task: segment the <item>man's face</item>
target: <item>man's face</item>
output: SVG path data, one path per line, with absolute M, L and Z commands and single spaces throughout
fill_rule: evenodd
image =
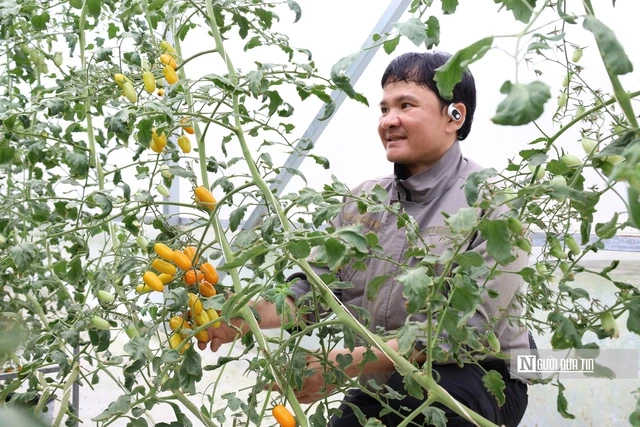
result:
M 442 107 L 436 94 L 428 88 L 412 82 L 397 81 L 384 86 L 382 99 L 380 103 L 381 115 L 378 126 L 378 131 L 386 153 L 388 161 L 405 165 L 410 175 L 415 175 L 429 168 L 438 161 L 455 142 L 458 128 L 461 123 L 452 121 L 447 114 L 446 107 Z

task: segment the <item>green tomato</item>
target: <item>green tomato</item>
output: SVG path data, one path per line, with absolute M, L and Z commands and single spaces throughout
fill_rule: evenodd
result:
M 597 146 L 598 142 L 595 140 L 590 138 L 584 137 L 581 139 L 581 143 L 582 147 L 586 154 L 597 153 L 598 151 Z
M 97 294 L 98 299 L 102 302 L 108 304 L 113 303 L 114 299 L 115 299 L 113 295 L 108 292 L 104 290 L 100 290 Z
M 576 168 L 582 165 L 583 163 L 581 159 L 574 155 L 568 154 L 566 154 L 562 156 L 561 160 L 567 167 L 572 168 Z
M 487 339 L 490 347 L 493 352 L 500 352 L 501 347 L 500 343 L 498 339 L 493 331 L 489 331 L 487 334 Z
M 93 316 L 90 320 L 91 325 L 95 328 L 101 330 L 108 330 L 112 327 L 111 326 L 108 321 L 98 316 Z
M 568 96 L 566 92 L 562 92 L 558 98 L 557 104 L 559 108 L 562 108 L 566 106 L 568 100 Z
M 568 87 L 570 83 L 571 77 L 571 73 L 566 73 L 563 79 L 562 84 L 563 87 Z
M 573 53 L 572 58 L 572 62 L 576 63 L 579 62 L 583 55 L 583 52 L 581 48 L 576 48 Z
M 165 197 L 170 197 L 170 192 L 165 185 L 161 184 L 158 184 L 156 188 L 159 194 L 160 194 Z
M 585 112 L 585 107 L 582 105 L 578 105 L 578 107 L 576 109 L 576 116 L 582 116 Z
M 567 254 L 559 247 L 552 247 L 549 252 L 549 254 L 556 258 L 560 260 L 566 259 L 567 258 Z
M 580 245 L 578 243 L 572 236 L 567 235 L 565 238 L 565 242 L 570 251 L 576 255 L 579 255 L 581 251 Z
M 560 175 L 556 176 L 554 176 L 549 182 L 550 185 L 561 186 L 566 186 L 567 184 L 566 178 L 564 176 Z
M 146 250 L 149 244 L 148 240 L 143 236 L 141 235 L 136 238 L 136 243 L 140 249 Z
M 535 266 L 537 272 L 541 275 L 545 276 L 549 274 L 547 267 L 542 263 L 536 263 Z
M 619 329 L 614 316 L 611 311 L 607 311 L 602 313 L 600 317 L 602 327 L 605 332 L 609 334 L 610 338 L 619 338 Z
M 509 230 L 513 233 L 518 235 L 522 234 L 524 228 L 523 225 L 518 218 L 514 217 L 510 217 L 507 221 L 507 226 Z
M 126 333 L 129 338 L 132 339 L 140 336 L 138 331 L 137 330 L 134 326 L 130 326 L 125 329 L 125 331 Z
M 546 167 L 545 165 L 541 165 L 540 164 L 539 169 L 535 177 L 533 178 L 538 179 L 542 179 L 544 176 L 546 171 Z M 530 163 L 528 166 L 532 174 L 533 174 L 538 166 L 532 166 Z
M 607 156 L 603 158 L 603 160 L 612 164 L 615 165 L 622 163 L 625 159 L 623 156 L 617 155 L 610 155 L 612 156 Z
M 161 165 L 159 169 L 162 176 L 167 179 L 171 179 L 173 176 L 173 175 L 170 171 L 168 166 L 166 165 Z
M 532 251 L 532 247 L 530 243 L 527 239 L 523 238 L 517 238 L 516 243 L 517 247 L 529 255 Z
M 59 67 L 61 66 L 63 62 L 63 58 L 62 53 L 58 52 L 54 54 L 53 60 L 54 64 Z

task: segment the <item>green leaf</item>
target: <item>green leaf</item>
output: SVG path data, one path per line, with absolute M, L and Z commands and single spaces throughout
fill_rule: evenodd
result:
M 502 3 L 504 7 L 513 12 L 514 17 L 519 21 L 524 23 L 528 23 L 532 16 L 536 5 L 536 0 L 493 0 L 497 3 Z
M 507 227 L 507 223 L 502 220 L 493 220 L 485 219 L 480 223 L 478 228 L 481 232 L 482 237 L 487 240 L 487 252 L 498 264 L 505 265 L 515 260 L 515 256 L 511 254 L 511 248 L 510 233 Z
M 474 172 L 469 175 L 465 182 L 464 187 L 465 195 L 467 202 L 468 206 L 474 206 L 478 200 L 479 194 L 479 188 L 481 184 L 482 184 L 490 178 L 498 175 L 497 171 L 493 168 L 488 168 L 480 171 Z
M 325 241 L 324 245 L 324 249 L 326 257 L 326 261 L 328 266 L 332 271 L 336 271 L 344 262 L 344 258 L 348 255 L 348 250 L 346 246 L 336 238 L 330 238 Z
M 616 212 L 611 220 L 607 223 L 600 223 L 596 224 L 595 228 L 595 232 L 597 236 L 603 239 L 610 239 L 615 236 L 617 231 L 617 227 L 618 213 Z
M 415 345 L 416 336 L 419 332 L 418 325 L 414 322 L 410 322 L 398 330 L 398 342 L 399 348 L 398 352 L 402 355 L 406 355 L 410 353 L 413 349 Z
M 302 13 L 301 9 L 298 3 L 293 0 L 287 0 L 288 5 L 290 9 L 294 12 L 296 16 L 295 17 L 294 23 L 298 22 L 301 17 Z
M 368 253 L 367 240 L 365 236 L 360 232 L 362 226 L 349 226 L 340 229 L 333 234 L 338 237 L 355 248 L 357 252 L 364 253 Z
M 11 247 L 10 251 L 12 259 L 18 269 L 19 272 L 23 272 L 27 270 L 33 262 L 35 258 L 37 251 L 36 245 L 30 242 L 24 242 L 15 246 Z
M 65 154 L 65 163 L 70 167 L 69 171 L 72 177 L 77 178 L 84 178 L 87 176 L 89 169 L 89 158 L 84 152 L 78 153 L 71 151 L 67 151 Z
M 13 159 L 16 151 L 16 147 L 11 147 L 8 140 L 4 140 L 0 142 L 0 164 L 6 164 L 10 163 Z
M 300 240 L 298 241 L 292 241 L 288 243 L 287 248 L 293 257 L 300 259 L 306 259 L 310 254 L 311 248 L 309 242 L 304 240 Z
M 564 393 L 565 388 L 562 383 L 558 381 L 557 385 L 558 389 L 557 404 L 557 410 L 562 416 L 567 419 L 575 419 L 575 416 L 568 412 L 568 403 L 565 397 L 563 391 Z
M 628 310 L 627 329 L 631 332 L 640 335 L 640 298 L 636 297 L 625 301 L 625 306 Z
M 438 91 L 443 98 L 449 100 L 453 98 L 453 90 L 456 84 L 462 81 L 463 72 L 466 72 L 470 64 L 479 60 L 486 54 L 491 47 L 493 41 L 493 37 L 488 37 L 480 40 L 457 52 L 442 66 L 436 69 L 434 79 L 437 83 Z
M 383 47 L 385 53 L 390 54 L 394 51 L 398 45 L 400 41 L 400 37 L 396 37 L 389 39 L 385 40 Z
M 97 416 L 91 419 L 93 421 L 105 421 L 117 415 L 121 415 L 126 413 L 130 410 L 131 406 L 131 397 L 128 395 L 122 395 L 114 402 L 110 403 L 107 409 Z
M 149 337 L 134 337 L 128 342 L 124 345 L 123 349 L 129 354 L 136 360 L 147 360 L 146 353 L 149 347 Z
M 425 425 L 432 425 L 436 427 L 446 427 L 447 423 L 447 419 L 444 411 L 437 407 L 432 406 L 425 408 L 421 411 L 425 416 Z
M 583 24 L 584 28 L 593 33 L 602 57 L 606 67 L 610 72 L 617 75 L 621 75 L 629 73 L 633 71 L 633 66 L 624 50 L 622 46 L 615 36 L 612 30 L 603 23 L 593 16 L 589 15 L 585 17 Z
M 40 15 L 35 15 L 31 17 L 31 23 L 33 27 L 33 29 L 39 31 L 46 30 L 50 19 L 50 15 L 45 11 Z
M 427 25 L 417 18 L 412 18 L 404 22 L 396 23 L 392 25 L 397 28 L 399 33 L 407 38 L 413 42 L 416 46 L 420 46 L 427 38 Z
M 68 269 L 66 274 L 66 278 L 69 283 L 74 286 L 82 281 L 83 277 L 83 272 L 82 263 L 80 257 L 78 256 L 68 263 L 67 266 Z
M 461 325 L 459 325 L 461 318 L 458 312 L 458 310 L 451 307 L 447 307 L 442 315 L 442 323 L 444 328 L 449 334 L 449 335 L 457 340 L 462 341 L 466 340 L 469 334 L 467 329 Z
M 375 301 L 380 287 L 387 281 L 390 275 L 382 275 L 374 278 L 369 282 L 367 283 L 366 288 L 366 296 L 369 301 Z
M 229 227 L 232 232 L 235 232 L 239 226 L 242 220 L 243 219 L 247 209 L 247 206 L 242 206 L 230 213 L 229 223 Z
M 456 256 L 455 260 L 457 264 L 463 267 L 469 267 L 467 266 L 476 267 L 480 267 L 484 264 L 484 260 L 483 256 L 479 253 L 474 251 L 467 251 L 467 252 L 460 254 Z
M 483 303 L 483 298 L 482 298 L 477 284 L 473 282 L 467 276 L 456 275 L 454 279 L 454 286 L 451 292 L 451 305 L 458 310 L 466 314 L 474 312 L 478 306 Z
M 483 383 L 487 389 L 492 393 L 498 402 L 498 404 L 501 408 L 504 404 L 506 399 L 504 393 L 506 386 L 504 381 L 500 373 L 494 370 L 489 370 L 482 378 Z
M 454 14 L 458 5 L 458 0 L 442 0 L 442 11 L 445 15 L 448 14 Z
M 581 344 L 581 340 L 572 321 L 566 318 L 562 318 L 553 335 L 551 338 L 551 344 L 553 349 L 561 349 L 580 348 Z
M 102 0 L 86 0 L 87 7 L 87 11 L 88 15 L 92 17 L 97 18 L 100 16 L 102 5 Z
M 454 232 L 458 233 L 471 230 L 475 225 L 475 224 L 478 219 L 478 213 L 477 209 L 472 207 L 458 209 L 457 213 L 444 220 Z
M 202 376 L 202 370 L 201 366 L 202 364 L 202 360 L 200 354 L 196 351 L 192 345 L 184 354 L 184 360 L 182 366 L 186 371 L 189 375 L 198 376 Z
M 428 267 L 420 267 L 409 270 L 404 274 L 398 277 L 398 281 L 403 284 L 404 288 L 403 294 L 407 299 L 407 312 L 410 314 L 415 314 L 424 307 L 430 286 L 432 285 L 432 279 L 429 275 Z
M 509 95 L 498 106 L 496 115 L 491 119 L 495 124 L 517 126 L 527 124 L 539 118 L 542 114 L 544 110 L 544 104 L 549 100 L 551 96 L 549 87 L 544 83 L 537 81 L 527 85 L 519 84 L 512 84 L 509 80 L 503 84 L 500 92 Z
M 100 192 L 96 192 L 90 196 L 87 200 L 87 205 L 90 207 L 97 207 L 101 209 L 101 213 L 94 216 L 94 219 L 100 219 L 105 218 L 112 212 L 113 206 L 111 201 L 108 196 Z

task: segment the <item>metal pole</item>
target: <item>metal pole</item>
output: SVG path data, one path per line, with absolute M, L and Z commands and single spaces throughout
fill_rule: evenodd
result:
M 323 116 L 324 107 L 320 110 L 295 147 L 294 151 L 285 162 L 283 167 L 270 188 L 276 195 L 280 195 L 292 177 L 285 168 L 298 169 L 306 157 L 307 151 L 301 149 L 305 139 L 310 139 L 315 143 L 319 138 L 346 98 L 346 94 L 342 91 L 337 90 L 332 92 L 331 96 L 336 105 L 334 114 L 324 121 L 317 120 Z M 391 29 L 393 23 L 397 22 L 410 4 L 412 0 L 392 0 L 390 4 L 363 44 L 361 55 L 349 66 L 345 73 L 354 86 L 377 52 L 379 47 L 368 48 L 373 44 L 373 35 L 385 33 Z M 246 230 L 252 229 L 259 223 L 266 212 L 266 206 L 261 205 L 256 207 L 241 227 Z

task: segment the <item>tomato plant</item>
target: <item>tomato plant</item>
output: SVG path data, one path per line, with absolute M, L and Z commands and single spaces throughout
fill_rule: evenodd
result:
M 359 53 L 338 60 L 328 77 L 320 73 L 308 50 L 294 46 L 276 28 L 282 16 L 298 20 L 302 11 L 296 1 L 188 1 L 88 0 L 24 2 L 5 0 L 0 5 L 0 30 L 3 36 L 0 111 L 0 274 L 2 278 L 0 366 L 21 368 L 16 378 L 0 387 L 1 400 L 17 389 L 19 398 L 40 392 L 42 402 L 54 395 L 60 402 L 54 426 L 74 417 L 67 392 L 76 380 L 84 386 L 110 380 L 123 392 L 92 421 L 105 426 L 126 417 L 130 426 L 147 426 L 156 405 L 173 404 L 178 424 L 191 425 L 183 409 L 208 427 L 227 422 L 261 425 L 271 413 L 281 425 L 325 425 L 331 408 L 328 395 L 310 411 L 295 398 L 309 372 L 301 339 L 310 332 L 321 338 L 318 356 L 337 392 L 359 384 L 345 375 L 346 359 L 331 363 L 325 356 L 336 346 L 375 348 L 383 352 L 407 379 L 407 393 L 416 396 L 428 391 L 430 398 L 480 425 L 494 425 L 458 403 L 438 386 L 429 367 L 439 361 L 440 332 L 446 344 L 483 355 L 501 355 L 501 343 L 494 332 L 480 333 L 465 322 L 481 302 L 482 278 L 501 272 L 517 248 L 532 254 L 529 234 L 534 227 L 545 235 L 542 250 L 530 266 L 515 272 L 529 284 L 520 301 L 526 308 L 518 322 L 551 336 L 555 348 L 598 347 L 588 336 L 619 338 L 619 317 L 627 316 L 627 331 L 640 334 L 640 293 L 633 284 L 616 282 L 615 303 L 573 304 L 585 295 L 573 285 L 584 255 L 599 250 L 624 227 L 640 227 L 640 131 L 632 102 L 640 93 L 624 87 L 619 77 L 634 70 L 612 29 L 599 20 L 590 1 L 496 1 L 524 27 L 521 33 L 485 37 L 457 52 L 435 75 L 441 95 L 449 94 L 468 66 L 483 59 L 498 37 L 516 39 L 515 68 L 535 58 L 566 70 L 556 105 L 544 76 L 530 82 L 506 80 L 493 122 L 505 126 L 525 125 L 539 120 L 545 108 L 554 109 L 553 132 L 544 132 L 500 173 L 491 168 L 471 175 L 464 188 L 469 207 L 446 218 L 447 251 L 431 253 L 416 222 L 379 187 L 357 195 L 337 178 L 320 189 L 307 187 L 281 197 L 268 187 L 281 169 L 270 154 L 294 151 L 295 107 L 309 97 L 325 103 L 325 120 L 336 109 L 330 91 L 343 90 L 352 100 L 368 105 L 368 100 L 354 89 L 345 71 Z M 366 232 L 361 223 L 338 229 L 326 227 L 348 200 L 356 203 L 361 214 L 385 211 L 406 234 L 408 247 L 394 280 L 406 289 L 407 306 L 438 320 L 435 327 L 407 319 L 406 327 L 378 334 L 359 322 L 370 314 L 343 306 L 333 292 L 350 286 L 338 273 L 342 268 L 364 269 L 369 259 L 385 257 L 375 232 Z M 430 0 L 413 0 L 409 18 L 373 40 L 390 54 L 403 37 L 429 50 L 439 44 L 440 25 Z M 196 343 L 209 341 L 208 328 L 218 329 L 242 317 L 250 332 L 237 340 L 243 345 L 242 356 L 218 358 L 215 364 L 204 364 Z M 246 403 L 233 394 L 217 394 L 218 380 L 203 392 L 196 391 L 205 371 L 219 371 L 244 357 L 255 380 Z M 613 192 L 618 181 L 629 184 L 624 210 L 604 223 L 593 223 L 601 196 Z M 264 336 L 250 302 L 262 299 L 275 304 L 283 321 L 277 337 Z M 603 88 L 583 80 L 580 62 L 585 54 L 598 54 L 610 80 Z M 287 304 L 293 272 L 304 272 L 313 289 L 293 313 Z M 251 68 L 235 68 L 235 57 L 262 49 L 277 50 L 272 63 L 252 62 Z M 581 127 L 584 156 L 562 151 L 558 143 L 570 128 Z M 460 253 L 472 233 L 481 233 L 494 264 L 473 253 Z M 417 335 L 426 337 L 427 362 L 420 368 L 409 355 Z M 192 193 L 189 201 L 170 200 L 170 189 L 179 179 L 189 183 Z M 260 225 L 248 230 L 241 226 L 246 214 L 258 205 L 267 209 Z M 485 383 L 498 402 L 504 402 L 504 382 L 487 372 Z M 570 35 L 580 27 L 594 36 L 591 48 L 572 44 Z M 42 380 L 36 371 L 54 364 L 61 368 L 55 383 Z M 313 141 L 303 140 L 303 154 L 328 169 L 328 160 L 313 153 Z M 561 381 L 556 381 L 559 413 L 571 419 Z M 193 64 L 203 57 L 224 67 L 198 74 Z M 587 169 L 604 177 L 600 188 L 584 186 Z M 203 49 L 187 58 L 182 47 L 195 40 Z M 188 214 L 186 225 L 166 212 L 171 206 Z M 372 300 L 388 277 L 380 277 L 369 285 Z M 446 14 L 455 14 L 458 1 L 440 4 Z M 123 331 L 128 338 L 120 354 L 115 343 Z M 442 422 L 442 410 L 431 407 L 434 422 Z M 390 336 L 399 339 L 398 351 L 386 344 Z M 596 272 L 606 279 L 617 264 Z M 540 310 L 549 317 L 541 322 L 533 311 Z M 123 377 L 115 379 L 110 370 L 121 368 Z M 457 294 L 457 298 L 442 298 L 445 289 Z M 309 313 L 320 321 L 304 322 Z M 328 310 L 335 318 L 321 317 Z M 162 293 L 162 301 L 149 297 Z

